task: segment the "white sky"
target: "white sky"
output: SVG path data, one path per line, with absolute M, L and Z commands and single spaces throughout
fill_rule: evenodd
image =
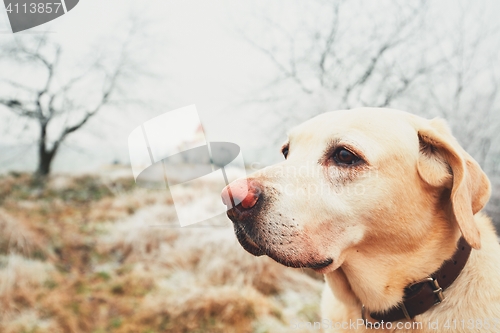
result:
M 109 163 L 116 158 L 123 162 L 128 162 L 127 137 L 132 129 L 149 119 L 164 112 L 195 103 L 209 140 L 219 140 L 236 141 L 241 140 L 241 131 L 232 130 L 231 121 L 226 118 L 233 106 L 240 102 L 252 89 L 256 89 L 273 76 L 274 68 L 265 57 L 244 41 L 240 39 L 233 24 L 245 15 L 245 9 L 228 1 L 163 1 L 83 0 L 67 14 L 47 24 L 31 29 L 27 33 L 50 31 L 52 36 L 63 44 L 65 56 L 71 58 L 88 53 L 90 45 L 125 34 L 120 28 L 132 13 L 150 24 L 148 31 L 153 32 L 144 37 L 146 46 L 154 52 L 144 59 L 157 77 L 139 87 L 139 96 L 144 96 L 158 106 L 150 110 L 141 106 L 124 114 L 119 110 L 107 110 L 87 124 L 87 128 L 71 136 L 68 144 L 84 154 L 74 154 L 71 148 L 65 150 L 56 160 L 56 170 L 70 171 L 92 169 L 103 163 Z M 9 160 L 0 169 L 13 168 L 32 168 L 34 159 L 24 155 L 22 161 Z M 15 35 L 4 33 L 0 35 L 0 44 L 6 43 L 15 38 L 23 38 L 27 34 L 19 33 Z M 0 30 L 7 31 L 6 16 L 3 11 L 0 17 Z M 2 137 L 0 142 L 12 144 L 12 138 Z
M 252 111 L 252 107 L 242 107 L 242 102 L 251 98 L 253 93 L 262 90 L 277 74 L 277 70 L 266 56 L 241 38 L 237 28 L 254 29 L 252 22 L 263 8 L 271 15 L 282 21 L 299 22 L 303 14 L 301 8 L 308 5 L 303 3 L 288 9 L 286 1 L 240 1 L 220 0 L 204 1 L 184 0 L 180 1 L 152 0 L 147 1 L 131 0 L 82 0 L 76 7 L 65 15 L 51 22 L 28 31 L 28 33 L 50 31 L 52 36 L 63 44 L 65 56 L 71 59 L 88 54 L 91 47 L 101 47 L 123 37 L 131 13 L 148 23 L 147 33 L 137 49 L 143 60 L 156 77 L 136 83 L 134 90 L 137 95 L 151 102 L 151 107 L 138 106 L 127 110 L 107 109 L 89 122 L 83 130 L 71 136 L 56 160 L 55 169 L 61 171 L 84 171 L 91 170 L 117 159 L 122 162 L 128 162 L 127 140 L 129 133 L 143 122 L 167 111 L 196 103 L 208 139 L 212 141 L 231 141 L 240 145 L 247 163 L 269 161 L 269 156 L 259 156 L 256 149 L 273 149 L 266 140 L 266 134 L 254 127 L 259 110 Z M 5 156 L 0 156 L 0 170 L 11 169 L 34 169 L 35 150 L 20 154 L 9 149 Z M 5 12 L 0 10 L 0 46 L 16 38 L 23 39 L 26 34 L 20 33 L 14 36 L 10 33 Z M 457 1 L 439 1 L 435 6 L 443 19 L 456 14 Z M 477 2 L 488 8 L 493 21 L 499 8 L 497 0 Z M 1 135 L 0 145 L 15 145 L 17 138 Z M 279 147 L 275 147 L 275 159 L 278 155 Z M 0 123 L 3 116 L 0 111 Z

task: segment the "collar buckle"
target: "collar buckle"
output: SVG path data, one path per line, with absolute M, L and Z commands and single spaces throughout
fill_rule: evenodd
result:
M 437 280 L 437 279 L 434 278 L 431 283 L 434 289 L 433 292 L 437 297 L 438 299 L 435 304 L 438 304 L 444 301 L 445 297 L 443 293 L 443 289 L 440 286 Z
M 434 302 L 435 305 L 441 303 L 445 298 L 444 293 L 443 295 L 443 290 L 436 278 L 434 278 L 430 276 L 415 282 L 409 285 L 409 288 L 412 289 L 415 285 L 428 282 L 431 286 L 433 290 L 433 293 L 436 295 L 437 299 L 435 303 Z

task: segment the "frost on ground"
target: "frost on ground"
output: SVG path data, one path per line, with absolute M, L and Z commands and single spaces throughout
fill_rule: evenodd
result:
M 137 189 L 132 179 L 124 177 L 115 178 L 92 176 L 71 177 L 58 175 L 41 184 L 26 174 L 15 174 L 1 177 L 0 185 L 0 331 L 5 333 L 22 332 L 150 332 L 289 332 L 291 323 L 318 320 L 319 297 L 323 282 L 321 277 L 310 271 L 283 267 L 266 257 L 254 257 L 242 249 L 234 236 L 231 224 L 224 214 L 200 224 L 180 229 L 172 199 L 167 191 Z M 196 205 L 196 198 L 211 189 L 212 183 L 208 182 L 184 191 L 185 202 L 195 214 L 202 214 L 201 209 L 210 209 L 211 202 Z

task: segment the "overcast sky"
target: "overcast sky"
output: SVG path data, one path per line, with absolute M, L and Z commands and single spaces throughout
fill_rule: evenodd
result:
M 259 29 L 253 25 L 260 15 L 270 16 L 293 25 L 302 19 L 304 3 L 295 3 L 289 9 L 285 1 L 240 1 L 218 0 L 213 1 L 117 0 L 83 0 L 72 10 L 62 17 L 24 33 L 11 34 L 5 10 L 0 9 L 0 44 L 9 43 L 14 38 L 21 39 L 33 33 L 49 31 L 50 36 L 62 44 L 65 58 L 70 62 L 84 55 L 91 55 L 93 49 L 106 49 L 106 45 L 113 45 L 113 40 L 123 37 L 127 31 L 126 26 L 134 15 L 147 24 L 137 45 L 137 56 L 154 76 L 131 85 L 135 95 L 149 102 L 148 106 L 138 105 L 125 109 L 108 108 L 89 122 L 81 131 L 71 136 L 56 159 L 55 171 L 89 171 L 116 160 L 128 164 L 127 137 L 131 131 L 145 121 L 164 112 L 196 103 L 208 140 L 232 141 L 240 145 L 247 163 L 258 162 L 269 162 L 279 157 L 279 147 L 266 141 L 266 133 L 258 130 L 254 117 L 259 117 L 258 104 L 250 105 L 243 103 L 259 93 L 278 75 L 277 69 L 265 55 L 243 39 L 240 29 L 246 30 L 251 34 Z M 4 147 L 4 153 L 0 158 L 0 170 L 13 169 L 34 169 L 35 150 L 28 147 L 34 139 L 33 134 L 12 135 L 0 134 L 0 147 Z M 458 13 L 458 2 L 450 0 L 435 2 L 434 7 L 444 21 Z M 475 2 L 489 14 L 486 19 L 494 21 L 499 8 L 497 0 Z M 259 156 L 260 148 L 267 152 L 275 147 L 275 155 Z M 7 116 L 4 110 L 0 115 L 0 123 Z M 23 149 L 14 148 L 19 144 Z
M 4 33 L 0 35 L 0 43 L 8 43 L 14 38 L 21 39 L 31 33 L 49 31 L 51 36 L 62 44 L 65 57 L 75 59 L 81 54 L 89 54 L 89 48 L 109 39 L 126 33 L 125 24 L 132 14 L 148 24 L 141 47 L 149 48 L 151 53 L 146 52 L 141 61 L 149 62 L 146 67 L 156 75 L 150 80 L 143 80 L 136 95 L 151 102 L 152 107 L 137 106 L 125 111 L 108 108 L 86 125 L 86 129 L 71 136 L 55 163 L 55 170 L 89 170 L 116 159 L 128 163 L 127 138 L 132 129 L 156 115 L 187 105 L 196 104 L 208 139 L 235 141 L 238 133 L 231 124 L 235 119 L 225 116 L 254 89 L 258 89 L 272 77 L 274 68 L 264 56 L 239 37 L 234 23 L 245 16 L 248 11 L 245 7 L 239 8 L 226 1 L 160 1 L 86 0 L 81 2 L 71 11 L 54 21 L 15 35 L 6 32 L 10 30 L 5 12 L 1 10 L 0 28 Z M 0 157 L 3 162 L 2 168 L 34 168 L 34 159 L 23 153 L 17 160 L 17 152 L 9 150 L 8 155 Z M 3 135 L 0 143 L 15 145 L 18 138 Z M 21 138 L 26 138 L 30 135 L 25 133 Z

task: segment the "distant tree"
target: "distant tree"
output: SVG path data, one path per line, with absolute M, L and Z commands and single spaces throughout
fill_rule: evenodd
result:
M 425 28 L 424 24 L 428 6 L 425 1 L 413 1 L 405 4 L 395 1 L 368 2 L 332 0 L 334 1 L 310 1 L 302 9 L 300 23 L 291 27 L 285 22 L 266 17 L 260 19 L 260 25 L 265 32 L 264 37 L 258 38 L 247 29 L 241 29 L 241 36 L 270 59 L 279 74 L 260 97 L 260 101 L 267 103 L 288 100 L 292 106 L 284 105 L 280 119 L 285 122 L 307 118 L 328 110 L 351 108 L 357 106 L 373 106 L 384 107 L 393 105 L 398 99 L 405 96 L 416 83 L 442 65 L 443 59 L 429 52 L 434 41 L 419 39 Z M 297 99 L 310 101 L 309 106 L 302 109 L 303 103 L 296 103 Z M 296 112 L 299 107 L 302 112 Z
M 12 75 L 7 77 L 0 75 L 0 84 L 3 89 L 0 93 L 0 104 L 12 112 L 18 117 L 27 119 L 35 123 L 38 128 L 37 152 L 38 156 L 36 175 L 45 176 L 50 173 L 52 163 L 62 144 L 69 135 L 79 130 L 93 117 L 107 105 L 113 102 L 113 96 L 120 93 L 120 86 L 130 82 L 136 71 L 130 59 L 129 38 L 124 42 L 115 58 L 111 59 L 95 55 L 95 59 L 75 70 L 61 61 L 64 50 L 62 46 L 50 39 L 48 35 L 34 35 L 16 39 L 12 44 L 2 47 L 0 51 L 2 65 L 11 65 L 22 70 L 32 71 L 31 77 L 25 75 L 18 78 Z

